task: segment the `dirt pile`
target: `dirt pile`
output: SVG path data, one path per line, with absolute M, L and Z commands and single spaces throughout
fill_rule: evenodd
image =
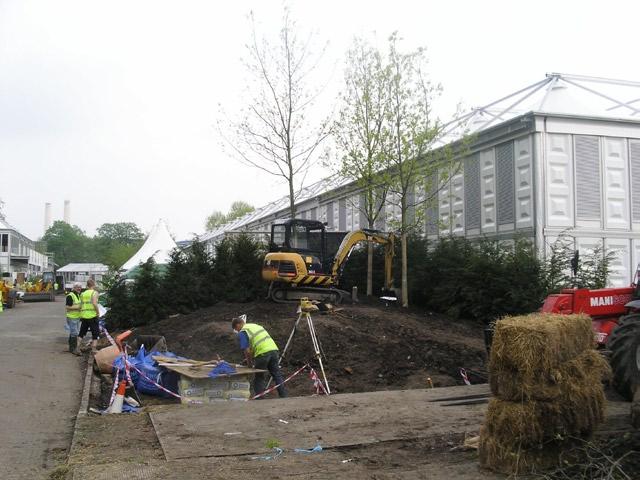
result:
M 327 315 L 313 314 L 315 329 L 326 358 L 327 374 L 333 393 L 347 393 L 394 389 L 426 388 L 430 377 L 434 386 L 447 386 L 463 384 L 459 372 L 459 367 L 484 372 L 485 356 L 481 325 L 471 322 L 452 322 L 441 316 L 405 311 L 395 307 L 347 305 L 340 311 Z M 137 334 L 160 334 L 166 336 L 168 348 L 178 354 L 197 359 L 211 359 L 218 355 L 229 361 L 239 362 L 243 359 L 229 321 L 233 317 L 246 312 L 249 321 L 264 325 L 282 350 L 296 320 L 295 306 L 261 302 L 246 304 L 221 304 L 186 315 L 179 315 L 137 330 Z M 306 322 L 301 321 L 292 345 L 283 364 L 286 375 L 309 361 L 314 366 L 312 345 Z M 311 393 L 311 381 L 307 378 L 298 378 L 288 383 L 291 395 L 305 395 Z M 470 378 L 474 383 L 483 380 L 470 374 Z

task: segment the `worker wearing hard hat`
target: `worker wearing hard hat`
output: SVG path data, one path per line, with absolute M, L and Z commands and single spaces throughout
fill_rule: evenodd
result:
M 283 378 L 279 366 L 279 362 L 278 347 L 269 334 L 262 326 L 254 323 L 246 323 L 246 314 L 232 319 L 232 328 L 239 335 L 240 348 L 244 353 L 246 361 L 248 366 L 252 366 L 257 369 L 268 370 L 278 388 L 278 393 L 281 398 L 287 397 L 287 393 L 283 382 Z M 265 383 L 266 374 L 262 373 L 256 373 L 254 377 L 254 392 L 257 396 L 265 390 L 266 382 Z
M 87 289 L 80 295 L 81 305 L 80 313 L 81 323 L 79 335 L 80 342 L 90 329 L 92 335 L 91 350 L 95 353 L 97 345 L 97 341 L 99 337 L 99 328 L 98 319 L 99 315 L 98 298 L 98 293 L 95 289 L 95 282 L 93 279 L 87 280 Z
M 81 320 L 81 302 L 80 298 L 82 287 L 80 283 L 74 283 L 73 288 L 66 297 L 66 321 L 69 332 L 68 345 L 69 343 L 69 351 L 76 355 L 80 355 L 80 352 L 78 348 L 78 337 Z

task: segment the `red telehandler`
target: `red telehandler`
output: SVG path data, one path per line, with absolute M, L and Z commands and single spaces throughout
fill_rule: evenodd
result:
M 563 289 L 560 293 L 549 295 L 544 301 L 542 312 L 563 314 L 584 313 L 590 315 L 598 344 L 607 350 L 614 376 L 613 383 L 615 389 L 628 399 L 633 401 L 632 412 L 635 427 L 640 427 L 640 290 L 639 267 L 631 286 L 619 288 L 589 289 L 577 288 Z

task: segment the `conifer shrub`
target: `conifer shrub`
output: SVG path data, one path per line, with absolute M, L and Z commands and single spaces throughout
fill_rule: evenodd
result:
M 541 258 L 529 239 L 521 238 L 500 241 L 493 239 L 470 240 L 459 236 L 443 237 L 435 241 L 429 241 L 419 236 L 410 236 L 407 244 L 409 289 L 410 304 L 457 318 L 466 318 L 489 322 L 506 315 L 518 315 L 539 311 L 545 296 L 573 286 L 584 288 L 602 288 L 606 285 L 614 252 L 608 252 L 600 245 L 581 256 L 576 275 L 572 276 L 570 267 L 574 252 L 574 243 L 571 237 L 562 236 L 552 245 L 546 258 Z M 366 247 L 361 246 L 354 251 L 345 266 L 340 287 L 347 290 L 357 285 L 361 297 L 366 291 L 367 257 Z M 373 275 L 374 295 L 378 296 L 384 281 L 384 258 L 383 249 L 377 246 L 374 250 L 374 271 Z M 394 261 L 395 285 L 400 286 L 399 247 Z
M 267 286 L 261 277 L 263 259 L 266 252 L 262 243 L 245 234 L 241 234 L 233 237 L 227 237 L 216 246 L 216 266 L 214 274 L 214 290 L 218 299 L 233 302 L 246 302 L 265 298 L 267 293 Z

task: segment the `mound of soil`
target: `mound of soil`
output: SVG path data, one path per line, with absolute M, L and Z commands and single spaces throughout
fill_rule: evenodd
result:
M 312 317 L 318 339 L 325 356 L 324 363 L 332 393 L 349 393 L 397 389 L 427 388 L 429 377 L 434 387 L 464 384 L 459 372 L 460 367 L 479 372 L 477 376 L 469 372 L 470 379 L 474 384 L 487 379 L 483 377 L 486 358 L 484 347 L 482 325 L 465 321 L 452 321 L 440 315 L 406 311 L 397 307 L 346 305 L 340 311 L 327 314 L 314 313 Z M 282 350 L 297 319 L 296 306 L 261 302 L 245 304 L 232 304 L 224 303 L 186 315 L 175 316 L 137 330 L 136 334 L 159 334 L 165 336 L 169 350 L 187 357 L 200 360 L 213 359 L 218 355 L 228 361 L 238 363 L 243 359 L 230 323 L 232 317 L 246 313 L 250 322 L 258 323 L 266 328 Z M 320 373 L 314 355 L 311 339 L 306 321 L 302 320 L 282 364 L 285 376 L 308 362 Z M 307 376 L 301 376 L 287 383 L 290 395 L 306 395 L 312 393 L 312 384 Z

